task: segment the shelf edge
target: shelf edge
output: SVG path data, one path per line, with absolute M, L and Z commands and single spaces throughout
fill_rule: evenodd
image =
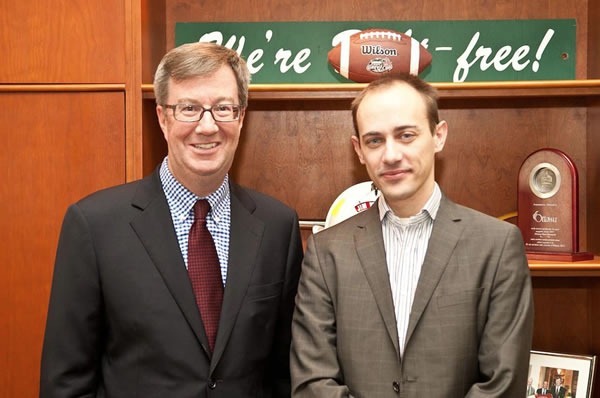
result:
M 440 99 L 463 98 L 480 98 L 484 97 L 507 98 L 522 96 L 550 96 L 573 97 L 600 96 L 600 79 L 583 80 L 531 81 L 507 81 L 456 83 L 431 83 L 440 92 Z M 356 83 L 341 83 L 337 84 L 250 84 L 249 91 L 251 100 L 348 100 L 352 99 L 367 85 Z M 153 84 L 142 84 L 142 90 L 145 98 L 153 98 Z

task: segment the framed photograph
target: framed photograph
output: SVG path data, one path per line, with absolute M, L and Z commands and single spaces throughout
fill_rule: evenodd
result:
M 526 397 L 547 398 L 591 398 L 594 373 L 595 369 L 596 356 L 587 356 L 535 351 L 531 351 L 528 380 L 527 392 Z

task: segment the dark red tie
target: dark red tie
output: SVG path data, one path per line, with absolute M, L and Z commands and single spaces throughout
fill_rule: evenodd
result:
M 198 200 L 194 207 L 194 221 L 190 230 L 188 241 L 188 272 L 193 288 L 196 300 L 209 342 L 211 352 L 213 351 L 218 327 L 223 296 L 223 285 L 219 262 L 214 242 L 211 235 L 206 226 L 206 217 L 211 205 L 206 200 Z

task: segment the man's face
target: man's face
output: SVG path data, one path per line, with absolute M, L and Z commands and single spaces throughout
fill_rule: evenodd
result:
M 239 140 L 244 114 L 242 110 L 239 120 L 228 122 L 215 122 L 210 112 L 205 112 L 199 122 L 183 122 L 175 120 L 172 109 L 157 105 L 157 114 L 168 148 L 169 169 L 177 180 L 188 189 L 200 196 L 205 196 L 214 191 L 219 187 L 232 164 Z M 223 66 L 212 75 L 193 78 L 188 80 L 177 82 L 170 80 L 169 85 L 168 106 L 180 103 L 198 104 L 207 109 L 218 104 L 239 104 L 238 89 L 234 73 L 229 66 Z
M 543 383 L 543 388 L 547 388 L 546 389 L 548 388 L 548 383 L 549 382 L 545 381 Z
M 391 86 L 378 88 L 365 96 L 357 111 L 357 125 L 360 137 L 352 136 L 353 145 L 361 163 L 365 165 L 371 179 L 383 194 L 387 202 L 397 216 L 406 217 L 416 214 L 426 202 L 433 191 L 434 181 L 434 162 L 435 154 L 443 149 L 447 133 L 447 123 L 439 122 L 432 136 L 427 118 L 425 102 L 419 93 L 407 84 L 398 83 Z

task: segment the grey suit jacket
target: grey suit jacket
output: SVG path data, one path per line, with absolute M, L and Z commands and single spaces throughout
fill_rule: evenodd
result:
M 219 327 L 214 353 L 209 353 L 207 339 L 174 230 L 168 205 L 157 172 L 143 180 L 98 192 L 71 206 L 65 217 L 58 247 L 42 357 L 40 397 L 158 397 L 196 398 L 209 397 L 289 397 L 289 368 L 290 327 L 302 256 L 302 248 L 296 213 L 278 201 L 256 192 L 231 184 L 231 218 L 229 266 Z
M 292 328 L 292 345 L 291 364 L 293 397 L 372 397 L 520 397 L 525 391 L 532 334 L 533 314 L 531 282 L 521 234 L 515 226 L 458 205 L 443 197 L 432 232 L 411 311 L 403 358 L 400 354 L 395 315 L 385 256 L 381 226 L 376 205 L 342 223 L 310 236 L 303 265 Z

